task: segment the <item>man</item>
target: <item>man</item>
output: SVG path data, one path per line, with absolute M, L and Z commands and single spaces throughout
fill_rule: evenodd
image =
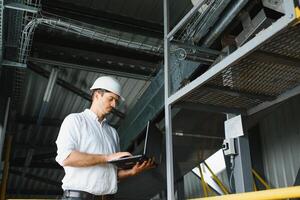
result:
M 57 154 L 56 161 L 65 169 L 65 175 L 62 181 L 63 183 L 62 187 L 64 191 L 64 198 L 72 198 L 100 200 L 109 199 L 113 199 L 111 194 L 117 193 L 117 184 L 118 180 L 129 176 L 133 176 L 154 166 L 153 161 L 149 160 L 142 163 L 137 163 L 132 169 L 124 170 L 119 170 L 113 165 L 107 162 L 126 156 L 131 156 L 130 152 L 119 152 L 119 138 L 116 130 L 107 123 L 105 117 L 108 114 L 115 108 L 120 98 L 123 99 L 121 95 L 121 86 L 117 80 L 109 76 L 103 76 L 98 78 L 90 89 L 92 92 L 92 103 L 91 107 L 83 112 L 71 114 L 66 117 L 62 123 L 56 143 L 57 145 Z

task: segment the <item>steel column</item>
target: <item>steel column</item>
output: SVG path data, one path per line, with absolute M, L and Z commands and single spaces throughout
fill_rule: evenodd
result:
M 168 103 L 169 93 L 170 95 L 170 91 L 169 82 L 170 84 L 169 75 L 169 65 L 170 41 L 168 37 L 169 29 L 169 2 L 168 0 L 164 0 L 164 90 L 165 112 L 165 129 L 166 135 L 165 133 L 166 139 L 166 160 L 167 182 L 167 200 L 175 200 L 174 191 L 174 181 L 173 160 L 173 154 L 172 133 L 172 124 L 171 107 Z
M 237 154 L 234 159 L 234 175 L 235 187 L 236 193 L 247 192 L 253 191 L 253 183 L 252 168 L 250 154 L 250 149 L 247 135 L 245 135 L 237 138 L 236 139 L 236 144 Z

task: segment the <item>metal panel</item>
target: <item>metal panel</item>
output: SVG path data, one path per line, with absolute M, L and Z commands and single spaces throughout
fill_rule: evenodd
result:
M 260 128 L 262 143 L 263 158 L 264 168 L 265 173 L 267 182 L 269 182 L 272 187 L 284 187 L 293 185 L 298 171 L 300 166 L 300 156 L 299 158 L 300 146 L 299 144 L 300 140 L 300 112 L 299 114 L 300 107 L 299 103 L 300 101 L 300 97 L 299 95 L 289 100 L 283 104 L 261 121 Z

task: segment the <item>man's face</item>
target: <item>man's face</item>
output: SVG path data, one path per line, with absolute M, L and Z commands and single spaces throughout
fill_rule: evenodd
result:
M 117 105 L 119 100 L 119 96 L 115 94 L 110 92 L 106 92 L 102 93 L 100 92 L 96 92 L 98 93 L 96 99 L 97 97 L 97 102 L 101 113 L 105 114 L 103 115 L 109 114 L 112 110 L 113 107 L 114 109 Z

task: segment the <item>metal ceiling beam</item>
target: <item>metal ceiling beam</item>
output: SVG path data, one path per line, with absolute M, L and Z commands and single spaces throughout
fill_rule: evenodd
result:
M 103 66 L 103 64 L 100 64 L 97 66 L 84 65 L 76 63 L 58 61 L 55 59 L 47 59 L 41 58 L 29 57 L 28 60 L 29 61 L 32 63 L 41 64 L 46 64 L 63 67 L 64 68 L 76 69 L 81 70 L 92 72 L 107 74 L 119 76 L 128 78 L 132 78 L 136 79 L 145 80 L 149 79 L 149 76 L 145 75 L 140 75 L 131 73 L 116 71 L 118 70 L 114 70 L 108 69 L 113 66 L 112 65 L 104 64 L 106 65 L 104 69 Z M 101 68 L 98 67 L 101 66 Z
M 129 71 L 136 68 L 138 69 L 142 67 L 146 69 L 143 71 L 147 71 L 151 72 L 156 69 L 155 66 L 158 62 L 152 62 L 144 60 L 136 56 L 136 58 L 129 58 L 124 55 L 124 56 L 120 53 L 116 53 L 112 54 L 101 52 L 96 50 L 87 50 L 80 47 L 80 48 L 69 47 L 65 44 L 66 45 L 56 45 L 47 43 L 39 42 L 35 42 L 33 48 L 34 51 L 38 54 L 46 55 L 51 53 L 55 55 L 56 57 L 60 57 L 64 58 L 69 56 L 70 57 L 74 60 L 75 60 L 81 57 L 90 61 L 94 58 L 96 62 L 96 58 L 100 66 L 103 62 L 111 61 L 109 62 L 114 63 L 120 63 L 124 65 L 125 66 L 129 66 L 131 67 L 127 70 Z M 121 65 L 118 67 L 121 68 Z
M 16 67 L 25 68 L 28 66 L 26 64 L 13 61 L 7 60 L 3 60 L 2 62 L 2 66 L 7 67 Z
M 31 179 L 37 181 L 51 185 L 60 188 L 61 182 L 53 180 L 52 180 L 48 178 L 43 177 L 32 174 L 27 173 L 25 176 L 25 178 Z M 22 176 L 22 171 L 17 170 L 13 169 L 10 169 L 10 173 L 11 173 L 18 176 Z M 45 194 L 45 191 L 44 192 Z
M 140 34 L 145 36 L 159 38 L 163 38 L 163 24 L 154 23 L 147 21 L 140 20 L 117 14 L 111 13 L 106 12 L 101 10 L 97 10 L 91 7 L 89 8 L 84 8 L 73 3 L 69 3 L 61 1 L 53 0 L 47 0 L 43 2 L 43 11 L 51 13 L 56 15 L 65 17 L 73 19 L 98 26 L 103 27 L 109 28 L 125 32 Z
M 7 4 L 6 3 L 5 8 L 7 8 L 19 11 L 24 11 L 36 14 L 38 13 L 40 9 L 32 6 L 27 5 L 20 3 L 16 3 L 12 2 Z

